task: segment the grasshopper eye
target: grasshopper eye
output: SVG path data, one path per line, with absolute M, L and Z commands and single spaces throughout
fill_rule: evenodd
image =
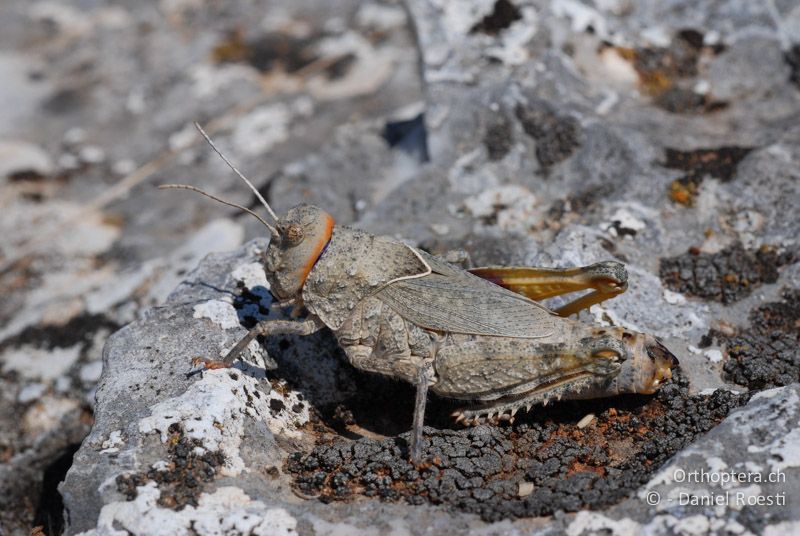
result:
M 304 229 L 300 225 L 296 224 L 291 224 L 283 229 L 281 229 L 283 238 L 288 244 L 294 246 L 299 244 L 303 241 L 304 237 Z
M 625 361 L 627 358 L 627 353 L 622 342 L 608 335 L 606 335 L 594 341 L 594 342 L 591 354 L 593 358 L 605 359 L 613 363 L 619 363 Z
M 609 349 L 604 349 L 593 353 L 593 357 L 596 357 L 608 359 L 612 361 L 616 361 L 620 360 L 620 355 L 617 351 Z

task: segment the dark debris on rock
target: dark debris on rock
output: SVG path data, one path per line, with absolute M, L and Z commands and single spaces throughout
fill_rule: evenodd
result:
M 785 54 L 785 60 L 790 68 L 790 81 L 800 90 L 800 44 L 794 44 Z
M 84 313 L 73 318 L 62 325 L 42 324 L 27 327 L 19 333 L 0 342 L 0 350 L 27 345 L 50 350 L 57 348 L 65 348 L 80 344 L 84 350 L 91 345 L 94 335 L 101 330 L 113 332 L 119 329 L 120 325 L 103 314 Z
M 494 36 L 510 26 L 514 22 L 522 19 L 522 15 L 518 8 L 509 0 L 497 0 L 494 5 L 493 11 L 486 16 L 470 30 L 470 33 L 483 33 Z
M 763 284 L 775 283 L 779 277 L 778 268 L 793 262 L 795 255 L 787 251 L 782 252 L 774 248 L 765 246 L 755 250 L 747 250 L 740 244 L 736 244 L 714 254 L 689 251 L 681 255 L 661 259 L 659 271 L 660 277 L 666 287 L 676 292 L 729 304 L 748 296 L 753 289 Z
M 729 358 L 723 368 L 728 381 L 747 386 L 751 391 L 787 385 L 800 381 L 800 289 L 786 289 L 783 295 L 783 300 L 758 307 L 750 315 L 750 325 L 747 331 L 730 338 L 725 341 Z
M 601 508 L 620 502 L 641 485 L 677 451 L 717 424 L 734 408 L 746 402 L 747 396 L 720 390 L 708 396 L 688 396 L 688 382 L 678 374 L 653 397 L 629 397 L 615 401 L 569 402 L 535 410 L 512 426 L 480 426 L 461 430 L 425 428 L 424 462 L 416 467 L 408 461 L 407 444 L 409 433 L 381 441 L 370 440 L 321 442 L 308 454 L 297 452 L 288 457 L 287 468 L 301 494 L 318 496 L 323 501 L 346 500 L 360 495 L 392 501 L 402 500 L 412 504 L 428 503 L 445 505 L 453 509 L 477 514 L 488 521 L 519 517 L 549 515 L 559 510 L 576 511 L 586 508 Z M 598 415 L 590 426 L 579 429 L 575 423 L 590 410 Z
M 725 109 L 728 105 L 728 103 L 714 99 L 711 95 L 698 93 L 693 90 L 676 86 L 668 89 L 659 95 L 655 100 L 655 104 L 661 108 L 671 113 L 682 114 L 697 114 L 710 113 Z
M 168 465 L 163 471 L 153 467 L 145 473 L 136 473 L 120 475 L 116 480 L 117 490 L 129 500 L 134 500 L 138 493 L 136 488 L 150 481 L 156 482 L 160 491 L 159 505 L 181 511 L 186 505 L 197 506 L 199 496 L 204 490 L 204 484 L 212 481 L 225 460 L 221 452 L 205 451 L 202 455 L 194 450 L 202 445 L 199 441 L 187 438 L 179 425 L 171 425 L 170 430 L 168 457 Z
M 700 185 L 708 176 L 724 182 L 734 179 L 739 163 L 754 149 L 750 147 L 726 146 L 720 148 L 699 149 L 687 151 L 671 148 L 666 148 L 664 167 L 684 171 L 685 175 L 672 182 L 669 193 L 670 198 L 677 203 L 687 206 L 692 206 Z
M 501 160 L 513 147 L 514 141 L 511 123 L 505 116 L 499 116 L 496 120 L 487 127 L 484 137 L 484 143 L 487 149 L 488 158 L 493 161 Z
M 567 115 L 558 114 L 552 106 L 543 100 L 535 100 L 527 105 L 520 104 L 516 108 L 515 113 L 520 122 L 525 133 L 536 141 L 536 157 L 542 168 L 546 169 L 568 158 L 580 144 L 581 128 L 577 119 Z

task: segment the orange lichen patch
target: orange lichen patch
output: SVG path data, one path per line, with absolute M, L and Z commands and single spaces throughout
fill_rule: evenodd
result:
M 182 434 L 181 433 L 177 431 L 172 431 L 168 439 L 167 443 L 172 446 L 177 445 L 181 438 L 182 438 Z
M 271 379 L 269 382 L 272 389 L 278 394 L 285 397 L 290 393 L 290 389 L 286 382 L 282 381 L 278 379 Z
M 634 62 L 636 58 L 636 50 L 630 47 L 623 47 L 619 46 L 614 48 L 620 56 L 624 59 L 630 62 Z
M 217 63 L 244 63 L 248 64 L 260 72 L 265 74 L 275 72 L 295 73 L 319 59 L 315 46 L 321 35 L 310 37 L 299 37 L 290 33 L 278 32 L 273 32 L 247 39 L 241 29 L 235 29 L 230 31 L 226 39 L 218 43 L 211 51 L 211 60 Z
M 726 146 L 712 149 L 699 149 L 687 151 L 669 148 L 666 151 L 664 167 L 686 171 L 685 175 L 670 184 L 668 195 L 671 200 L 685 206 L 692 206 L 700 184 L 708 177 L 712 177 L 724 182 L 730 181 L 734 178 L 738 165 L 749 153 L 753 149 L 749 147 Z
M 597 474 L 599 476 L 603 476 L 607 473 L 604 467 L 600 467 L 589 465 L 576 461 L 571 464 L 571 465 L 567 473 L 567 477 L 571 476 L 576 473 L 585 472 L 589 472 Z
M 108 225 L 116 227 L 123 227 L 125 221 L 123 216 L 117 212 L 113 214 L 104 214 L 101 219 L 101 221 L 104 225 Z
M 637 71 L 640 77 L 641 86 L 649 95 L 659 95 L 669 89 L 674 84 L 666 73 L 659 71 L 648 72 Z
M 719 47 L 705 45 L 701 32 L 693 30 L 684 30 L 677 33 L 668 45 L 663 47 L 614 47 L 614 51 L 622 58 L 629 62 L 638 75 L 640 91 L 652 97 L 655 105 L 671 113 L 692 114 L 712 113 L 727 108 L 728 102 L 715 100 L 711 94 L 695 92 L 691 80 L 699 74 L 701 58 L 712 56 L 720 51 Z
M 723 276 L 724 281 L 731 284 L 735 283 L 739 283 L 739 277 L 735 274 L 732 273 L 728 273 Z M 747 284 L 747 280 L 745 280 L 741 281 L 741 283 L 746 286 Z
M 693 201 L 697 188 L 693 183 L 683 184 L 680 180 L 676 180 L 671 183 L 668 195 L 671 200 L 679 204 L 689 207 L 693 205 Z
M 652 96 L 657 96 L 673 86 L 673 79 L 679 76 L 675 66 L 676 62 L 667 49 L 654 49 L 644 48 L 636 49 L 628 47 L 614 47 L 620 56 L 632 64 L 638 75 L 641 89 L 646 93 Z
M 246 43 L 243 33 L 241 29 L 235 29 L 228 34 L 228 39 L 217 44 L 211 51 L 211 57 L 213 61 L 217 63 L 228 62 L 242 62 L 247 60 L 251 52 L 251 47 Z

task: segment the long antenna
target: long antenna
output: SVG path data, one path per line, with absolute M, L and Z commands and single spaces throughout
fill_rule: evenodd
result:
M 224 200 L 200 189 L 191 185 L 179 184 L 166 184 L 164 185 L 159 185 L 157 189 L 180 189 L 189 190 L 200 194 L 220 203 L 239 209 L 248 213 L 258 219 L 262 224 L 268 228 L 274 237 L 278 237 L 279 235 L 276 228 L 268 223 L 255 212 L 241 205 Z
M 194 125 L 207 142 L 212 148 L 233 171 L 246 183 L 269 213 L 273 220 L 277 221 L 279 219 L 273 210 L 263 197 L 256 187 L 242 174 L 216 146 L 209 136 L 203 129 L 198 122 L 194 122 Z

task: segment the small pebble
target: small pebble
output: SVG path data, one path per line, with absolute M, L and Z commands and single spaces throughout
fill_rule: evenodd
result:
M 72 388 L 72 380 L 67 376 L 61 376 L 56 379 L 54 387 L 56 391 L 60 393 L 64 393 L 68 391 Z
M 60 169 L 69 171 L 77 169 L 80 165 L 79 159 L 74 155 L 70 153 L 63 153 L 58 157 L 57 164 Z
M 79 376 L 81 381 L 85 384 L 89 384 L 97 382 L 101 376 L 103 365 L 101 360 L 96 360 L 84 365 L 80 370 Z
M 715 363 L 721 362 L 723 358 L 722 352 L 718 349 L 705 350 L 704 354 L 709 360 L 710 362 Z
M 50 174 L 53 170 L 53 165 L 50 157 L 44 149 L 36 145 L 27 142 L 19 141 L 6 141 L 0 140 L 0 179 L 19 173 L 28 172 L 33 172 L 43 176 Z
M 582 429 L 588 426 L 595 418 L 595 414 L 591 413 L 583 417 L 577 424 L 577 428 Z
M 126 159 L 115 161 L 111 168 L 113 173 L 123 176 L 132 173 L 136 168 L 136 163 L 132 160 Z
M 75 146 L 84 143 L 86 138 L 86 134 L 85 130 L 79 127 L 73 127 L 66 131 L 63 137 L 63 143 L 68 146 Z
M 35 400 L 39 399 L 46 390 L 46 385 L 39 383 L 35 383 L 26 386 L 22 389 L 20 391 L 17 398 L 18 402 L 22 404 L 26 404 Z
M 534 488 L 534 484 L 531 482 L 519 482 L 518 497 L 524 497 L 529 495 L 533 492 Z
M 438 235 L 443 236 L 449 234 L 450 230 L 448 225 L 444 224 L 431 224 L 430 226 L 432 231 Z
M 106 157 L 105 153 L 103 149 L 97 146 L 93 145 L 87 145 L 80 150 L 79 155 L 80 160 L 88 164 L 98 164 L 104 162 Z

